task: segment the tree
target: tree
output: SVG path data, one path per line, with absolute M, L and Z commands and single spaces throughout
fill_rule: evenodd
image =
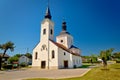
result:
M 17 57 L 19 58 L 23 55 L 21 54 L 15 54 L 14 57 Z
M 104 56 L 105 60 L 110 60 L 110 58 L 114 49 L 115 48 L 111 48 L 107 50 L 105 50 L 100 52 L 100 57 L 103 58 Z
M 99 56 L 95 54 L 91 54 L 90 59 L 91 57 L 91 63 L 96 62 L 97 62 L 97 57 Z
M 28 53 L 26 53 L 25 56 L 26 56 L 31 59 L 32 59 L 32 54 Z
M 115 54 L 114 52 L 112 56 L 115 58 L 116 58 L 120 59 L 120 52 L 115 52 Z
M 14 57 L 10 57 L 8 60 L 9 63 L 18 62 L 19 58 L 16 56 L 12 56 Z
M 9 58 L 8 61 L 9 63 L 18 62 L 20 57 L 23 55 L 21 54 L 15 54 L 15 55 Z
M 106 68 L 107 64 L 107 62 L 105 58 L 106 57 L 102 57 L 103 63 L 104 68 Z
M 0 49 L 3 50 L 3 54 L 4 55 L 0 56 L 0 71 L 1 69 L 2 63 L 2 59 L 6 53 L 8 49 L 9 51 L 9 48 L 11 52 L 15 50 L 14 49 L 15 47 L 13 42 L 9 41 L 3 44 L 0 44 Z

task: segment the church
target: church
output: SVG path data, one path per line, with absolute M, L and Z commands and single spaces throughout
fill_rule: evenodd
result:
M 54 22 L 51 20 L 52 18 L 49 7 L 48 6 L 43 20 L 41 23 L 41 26 L 40 41 L 37 45 L 33 50 L 32 59 L 32 67 L 36 68 L 45 69 L 56 69 L 71 68 L 80 67 L 82 64 L 81 53 L 80 49 L 74 46 L 73 43 L 73 38 L 69 32 L 68 33 L 66 23 L 64 20 L 62 23 L 62 30 L 58 36 L 56 37 L 56 41 L 54 41 Z

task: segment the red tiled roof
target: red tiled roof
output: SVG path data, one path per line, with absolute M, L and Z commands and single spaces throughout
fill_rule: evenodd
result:
M 73 53 L 72 51 L 69 51 L 71 50 L 67 48 L 63 45 L 59 43 L 55 42 L 52 40 L 50 40 L 50 41 L 60 48 L 74 55 L 79 56 L 81 55 L 77 53 Z

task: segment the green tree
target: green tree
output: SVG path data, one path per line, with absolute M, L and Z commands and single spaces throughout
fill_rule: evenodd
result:
M 115 54 L 114 52 L 112 56 L 115 58 L 116 58 L 120 59 L 120 52 L 115 52 Z
M 19 58 L 16 56 L 12 56 L 14 57 L 10 57 L 8 60 L 9 63 L 18 62 Z
M 9 58 L 8 61 L 9 63 L 18 62 L 20 57 L 23 55 L 21 54 L 15 54 L 15 55 Z
M 100 57 L 103 58 L 103 56 L 106 60 L 107 59 L 106 54 L 106 52 L 105 51 L 101 51 L 100 53 Z
M 10 48 L 10 51 L 14 51 L 14 49 L 15 47 L 13 42 L 10 41 L 3 44 L 0 44 L 0 49 L 3 50 L 3 54 L 4 55 L 0 56 L 0 71 L 1 69 L 2 63 L 2 59 L 6 53 L 8 49 L 9 50 Z
M 111 48 L 100 52 L 100 57 L 103 58 L 104 56 L 105 60 L 110 60 L 110 58 L 114 49 L 115 48 Z
M 26 56 L 31 59 L 32 59 L 32 54 L 28 53 L 26 53 L 25 56 Z
M 22 56 L 22 54 L 15 54 L 14 57 L 18 57 L 18 58 Z
M 99 57 L 95 54 L 91 54 L 90 59 L 91 57 L 91 62 L 97 62 L 97 57 Z

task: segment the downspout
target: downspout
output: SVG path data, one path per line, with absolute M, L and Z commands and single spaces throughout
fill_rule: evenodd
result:
M 48 41 L 48 70 L 49 68 L 49 39 Z

